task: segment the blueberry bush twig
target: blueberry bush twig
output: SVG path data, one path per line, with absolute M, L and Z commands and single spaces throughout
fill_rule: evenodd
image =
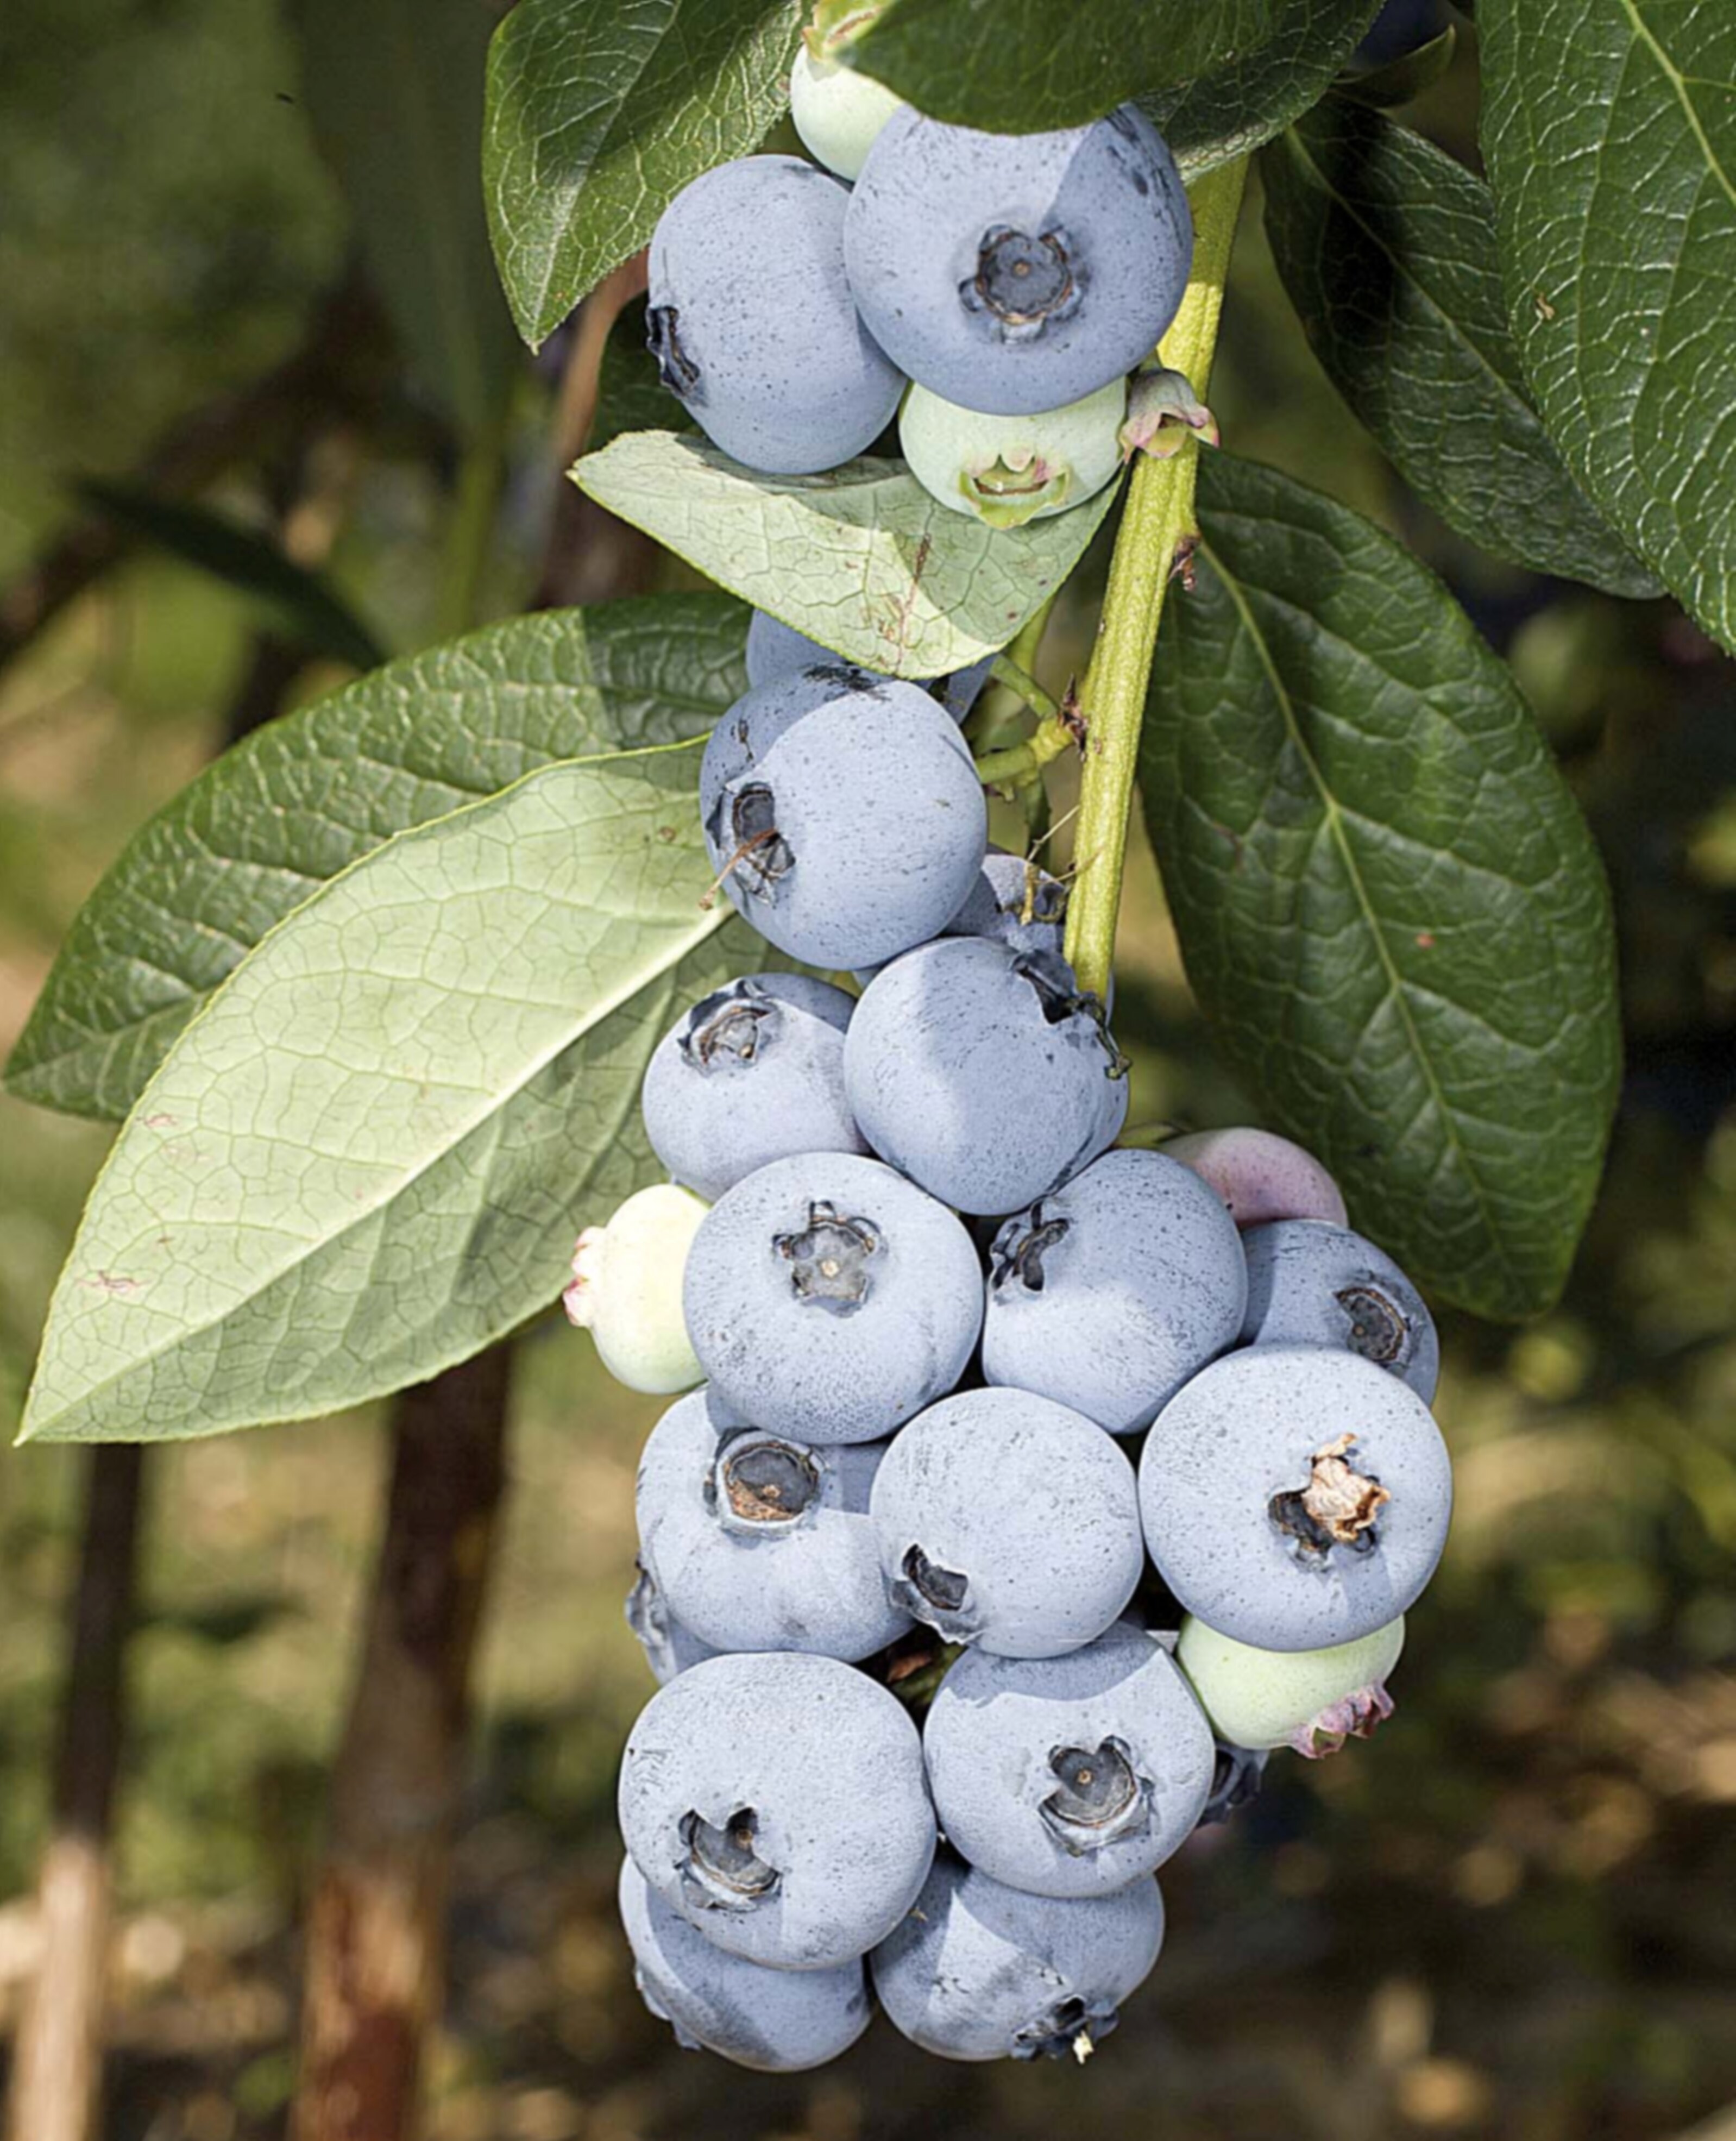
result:
M 1181 544 L 1195 531 L 1194 504 L 1197 450 L 1184 450 L 1168 460 L 1136 459 L 1124 510 L 1094 652 L 1079 696 L 1087 730 L 1075 841 L 1079 872 L 1069 910 L 1065 949 L 1083 989 L 1103 997 L 1109 977 L 1141 722 L 1164 597 Z M 1184 375 L 1202 396 L 1207 384 L 1247 170 L 1246 160 L 1235 160 L 1202 177 L 1190 193 L 1196 238 L 1193 272 L 1182 307 L 1160 346 L 1163 364 Z

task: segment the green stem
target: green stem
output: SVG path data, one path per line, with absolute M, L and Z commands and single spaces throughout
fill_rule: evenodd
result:
M 504 422 L 489 426 L 467 445 L 461 462 L 440 558 L 437 636 L 443 639 L 460 635 L 476 623 L 505 465 L 505 427 Z
M 1190 442 L 1169 460 L 1136 460 L 1119 531 L 1094 651 L 1079 696 L 1087 727 L 1075 844 L 1078 874 L 1067 913 L 1066 952 L 1083 989 L 1105 997 L 1109 979 L 1141 723 L 1163 599 L 1180 546 L 1193 533 L 1197 444 Z M 1246 176 L 1247 160 L 1237 160 L 1207 174 L 1191 191 L 1195 239 L 1193 274 L 1180 310 L 1159 347 L 1163 363 L 1186 375 L 1202 399 L 1207 386 L 1226 278 Z
M 965 739 L 974 749 L 979 743 L 991 742 L 1032 702 L 1024 693 L 1010 689 L 1000 679 L 999 660 L 1009 661 L 1025 682 L 1032 681 L 1037 654 L 1056 597 L 1051 593 L 1020 628 L 997 662 L 997 666 L 962 726 Z

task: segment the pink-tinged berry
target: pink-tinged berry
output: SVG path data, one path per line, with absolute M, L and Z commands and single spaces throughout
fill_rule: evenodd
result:
M 1276 1134 L 1256 1128 L 1237 1127 L 1187 1134 L 1168 1140 L 1161 1149 L 1168 1156 L 1189 1166 L 1218 1192 L 1240 1229 L 1287 1219 L 1317 1219 L 1342 1227 L 1348 1223 L 1345 1203 L 1337 1184 L 1324 1166 L 1303 1148 Z

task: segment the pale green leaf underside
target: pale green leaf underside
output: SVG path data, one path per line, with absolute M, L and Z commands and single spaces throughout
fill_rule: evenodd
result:
M 1736 9 L 1726 0 L 1487 0 L 1478 14 L 1484 83 L 1483 144 L 1495 193 L 1510 312 L 1522 357 L 1540 409 L 1566 459 L 1604 514 L 1710 633 L 1736 650 Z
M 842 54 L 923 111 L 947 121 L 993 131 L 1030 132 L 1086 124 L 1154 85 L 1188 81 L 1261 44 L 1286 12 L 1287 0 L 1144 0 L 1134 9 L 1124 0 L 893 0 L 867 32 Z
M 7 1090 L 42 1105 L 113 1120 L 123 1118 L 192 1012 L 271 927 L 337 873 L 390 836 L 504 788 L 550 760 L 702 736 L 744 688 L 745 613 L 735 602 L 712 593 L 651 598 L 520 618 L 395 662 L 256 732 L 182 791 L 130 841 L 76 918 L 6 1070 Z
M 1377 111 L 1332 96 L 1301 118 L 1261 155 L 1266 226 L 1281 275 L 1325 370 L 1418 495 L 1470 542 L 1536 571 L 1571 577 L 1625 596 L 1657 594 L 1661 588 L 1605 524 L 1570 475 L 1529 401 L 1506 314 L 1493 203 L 1487 187 L 1438 148 Z
M 1164 135 L 1188 183 L 1228 160 L 1251 154 L 1322 96 L 1350 58 L 1378 11 L 1379 0 L 1286 0 L 1269 39 L 1190 82 L 1148 93 L 1137 100 Z
M 588 495 L 743 598 L 853 661 L 883 672 L 925 679 L 966 667 L 1004 646 L 1069 575 L 1114 501 L 1113 484 L 1085 504 L 1017 530 L 997 532 L 936 503 L 898 460 L 856 460 L 827 475 L 789 478 L 752 474 L 705 441 L 662 431 L 626 435 L 575 465 L 573 478 Z
M 1141 790 L 1193 984 L 1227 1054 L 1261 1094 L 1275 1124 L 1317 1151 L 1344 1185 L 1355 1223 L 1388 1246 L 1429 1291 L 1490 1317 L 1519 1317 L 1545 1309 L 1557 1295 L 1595 1193 L 1620 1076 L 1620 1038 L 1608 894 L 1591 836 L 1509 677 L 1438 581 L 1387 536 L 1345 509 L 1271 470 L 1217 455 L 1201 462 L 1202 545 L 1197 592 L 1166 608 L 1141 760 Z
M 178 1040 L 122 1130 L 97 1184 L 57 1291 L 22 1430 L 24 1438 L 155 1440 L 323 1413 L 394 1389 L 470 1355 L 553 1298 L 579 1226 L 656 1172 L 637 1122 L 637 1088 L 649 1050 L 685 1002 L 718 984 L 730 966 L 723 903 L 701 907 L 710 874 L 696 819 L 697 744 L 546 767 L 510 790 L 390 841 L 329 884 L 263 941 Z
M 482 176 L 496 264 L 521 336 L 536 347 L 603 275 L 648 241 L 661 211 L 683 186 L 714 165 L 754 150 L 784 110 L 802 7 L 799 0 L 519 0 L 495 31 L 488 69 Z

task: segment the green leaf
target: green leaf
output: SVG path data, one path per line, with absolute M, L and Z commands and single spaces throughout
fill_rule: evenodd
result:
M 1463 537 L 1498 557 L 1629 596 L 1656 594 L 1660 586 L 1611 532 L 1571 479 L 1529 401 L 1506 314 L 1492 203 L 1486 186 L 1440 150 L 1379 113 L 1333 96 L 1306 115 L 1261 155 L 1267 230 L 1281 276 L 1324 369 L 1417 494 Z
M 754 150 L 787 106 L 789 71 L 804 9 L 800 0 L 520 0 L 496 29 L 489 62 L 482 175 L 498 270 L 521 336 L 535 348 L 607 272 L 647 244 L 661 210 L 686 185 L 716 165 Z
M 1141 97 L 1140 106 L 1163 133 L 1188 183 L 1225 162 L 1250 154 L 1323 96 L 1353 54 L 1378 11 L 1379 0 L 1285 0 L 1271 37 L 1242 57 L 1228 62 L 1192 81 Z
M 367 627 L 319 575 L 294 563 L 265 534 L 203 506 L 165 500 L 134 487 L 91 480 L 78 485 L 80 496 L 124 529 L 225 583 L 261 610 L 271 630 L 295 644 L 363 669 L 372 669 L 387 658 Z
M 1604 514 L 1709 632 L 1736 651 L 1736 12 L 1725 0 L 1487 0 L 1478 16 L 1484 88 L 1483 145 L 1493 186 L 1510 316 L 1537 405 L 1566 460 Z
M 21 1439 L 150 1440 L 196 1435 L 331 1411 L 402 1386 L 470 1356 L 553 1300 L 580 1224 L 660 1172 L 638 1125 L 637 1089 L 650 1051 L 683 1003 L 718 985 L 732 965 L 723 903 L 701 907 L 711 874 L 697 820 L 698 742 L 548 765 L 505 791 L 386 842 L 298 907 L 252 952 L 176 1041 L 120 1132 L 93 1192 L 52 1305 Z
M 460 432 L 474 440 L 498 426 L 520 359 L 492 266 L 479 180 L 484 76 L 491 14 L 472 0 L 293 0 L 293 16 L 302 45 L 304 92 L 315 134 L 340 183 L 373 281 L 386 306 L 411 368 Z
M 623 433 L 667 427 L 681 406 L 662 385 L 657 362 L 647 346 L 646 300 L 642 297 L 632 301 L 619 313 L 606 340 L 599 370 L 597 407 L 586 446 L 595 453 Z
M 1382 109 L 1397 108 L 1412 101 L 1448 73 L 1458 44 L 1458 30 L 1450 23 L 1440 33 L 1421 44 L 1385 62 L 1355 71 L 1339 83 L 1340 93 L 1353 101 Z
M 877 77 L 917 108 L 941 120 L 998 132 L 1031 132 L 1086 124 L 1158 85 L 1186 82 L 1229 61 L 1242 58 L 1271 36 L 1286 11 L 1286 0 L 1146 0 L 1132 7 L 1126 0 L 891 0 L 863 34 L 837 51 L 836 57 Z
M 738 603 L 709 593 L 654 597 L 518 618 L 396 662 L 254 733 L 205 771 L 135 836 L 75 920 L 6 1071 L 13 1095 L 66 1112 L 115 1120 L 125 1115 L 199 1004 L 277 922 L 341 870 L 392 835 L 504 788 L 539 766 L 629 744 L 673 742 L 703 735 L 744 688 L 745 615 Z
M 1005 645 L 1070 573 L 1114 501 L 1114 484 L 1081 506 L 1016 531 L 997 531 L 937 504 L 899 461 L 858 459 L 822 476 L 779 477 L 750 473 L 702 439 L 652 431 L 625 436 L 574 465 L 573 479 L 589 496 L 745 599 L 853 660 L 887 673 L 926 678 L 966 667 Z
M 1228 1058 L 1260 1094 L 1276 1125 L 1317 1152 L 1344 1185 L 1355 1222 L 1390 1248 L 1426 1288 L 1483 1315 L 1513 1319 L 1542 1312 L 1556 1298 L 1595 1192 L 1620 1079 L 1620 1036 L 1608 892 L 1589 832 L 1510 677 L 1438 582 L 1384 534 L 1335 503 L 1269 470 L 1221 456 L 1202 456 L 1197 590 L 1166 608 L 1141 756 L 1140 789 L 1193 985 Z

